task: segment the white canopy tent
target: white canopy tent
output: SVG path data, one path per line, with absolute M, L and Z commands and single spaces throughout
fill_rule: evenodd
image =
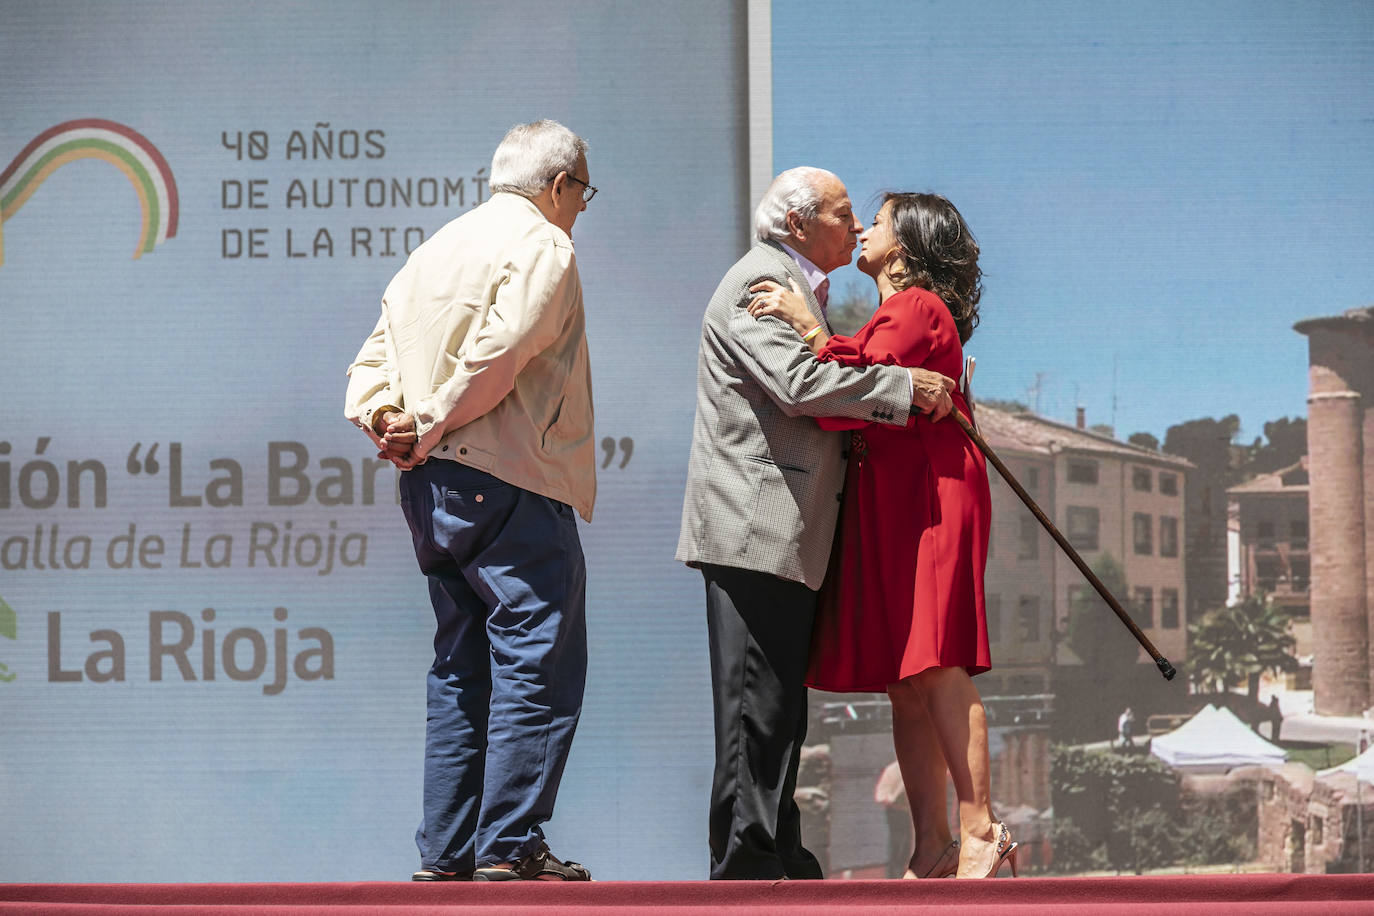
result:
M 1355 774 L 1360 782 L 1374 784 L 1374 745 L 1343 764 L 1319 771 L 1317 775 L 1323 777 L 1345 773 Z
M 1151 744 L 1151 752 L 1173 768 L 1189 772 L 1224 772 L 1236 767 L 1260 765 L 1281 765 L 1287 758 L 1286 752 L 1256 734 L 1229 710 L 1208 704 L 1192 718 L 1174 731 L 1154 738 Z

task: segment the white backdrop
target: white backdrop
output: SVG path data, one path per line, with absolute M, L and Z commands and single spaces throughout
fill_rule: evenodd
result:
M 0 341 L 0 716 L 0 881 L 402 880 L 415 866 L 425 687 L 433 620 L 395 498 L 392 469 L 375 467 L 366 438 L 342 419 L 345 368 L 376 319 L 378 297 L 409 247 L 485 197 L 491 150 L 512 123 L 553 116 L 589 139 L 591 180 L 602 189 L 574 231 L 587 307 L 599 436 L 607 440 L 595 521 L 582 529 L 589 562 L 590 673 L 585 712 L 550 834 L 555 849 L 608 878 L 704 878 L 711 713 L 699 578 L 672 561 L 691 424 L 697 332 L 705 300 L 744 244 L 748 201 L 745 15 L 742 2 L 572 4 L 525 0 L 510 2 L 291 5 L 58 2 L 8 5 L 0 38 L 0 167 L 16 162 L 0 198 Z M 72 126 L 24 161 L 25 147 L 56 126 L 103 118 L 143 138 Z

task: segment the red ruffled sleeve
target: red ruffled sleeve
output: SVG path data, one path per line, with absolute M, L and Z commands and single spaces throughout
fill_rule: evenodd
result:
M 866 359 L 861 345 L 858 338 L 844 335 L 832 335 L 816 356 L 821 361 L 832 361 L 851 366 L 861 366 L 870 364 Z

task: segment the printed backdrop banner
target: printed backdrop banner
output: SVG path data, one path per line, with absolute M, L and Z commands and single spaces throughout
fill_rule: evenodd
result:
M 672 561 L 691 423 L 696 341 L 703 303 L 746 239 L 745 15 L 742 2 L 576 4 L 509 0 L 471 3 L 191 4 L 64 2 L 9 5 L 0 37 L 0 313 L 5 356 L 0 371 L 0 882 L 402 880 L 414 866 L 432 617 L 397 503 L 395 473 L 342 417 L 346 367 L 376 320 L 380 294 L 407 254 L 449 220 L 486 200 L 489 157 L 506 128 L 539 117 L 556 117 L 590 140 L 590 180 L 602 189 L 574 230 L 587 304 L 601 461 L 599 506 L 583 534 L 589 561 L 590 676 L 584 716 L 550 833 L 556 851 L 587 863 L 600 877 L 703 878 L 710 755 L 710 704 L 699 578 Z

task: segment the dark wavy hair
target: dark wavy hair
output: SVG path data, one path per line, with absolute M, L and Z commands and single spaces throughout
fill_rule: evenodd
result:
M 883 198 L 883 203 L 892 202 L 890 223 L 894 239 L 905 264 L 905 270 L 890 270 L 889 275 L 898 290 L 916 286 L 933 292 L 944 301 L 954 319 L 962 343 L 967 342 L 979 322 L 978 304 L 982 291 L 982 272 L 978 265 L 980 249 L 960 212 L 943 196 L 931 193 L 888 192 Z

